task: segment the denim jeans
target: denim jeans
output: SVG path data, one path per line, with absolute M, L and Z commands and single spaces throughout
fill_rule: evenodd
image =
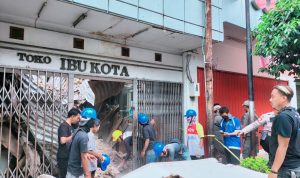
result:
M 188 148 L 184 145 L 182 143 L 181 147 L 182 155 L 181 156 L 182 160 L 191 160 L 190 154 Z
M 288 169 L 284 168 L 279 170 L 278 174 L 278 178 L 300 178 L 300 167 L 298 168 L 292 169 Z
M 153 149 L 149 150 L 146 152 L 146 164 L 154 162 L 158 161 L 157 160 L 155 153 Z

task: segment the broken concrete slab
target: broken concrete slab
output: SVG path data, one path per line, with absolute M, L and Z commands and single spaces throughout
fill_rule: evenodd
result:
M 184 178 L 193 178 L 197 177 L 210 178 L 218 178 L 222 177 L 239 178 L 267 178 L 267 174 L 261 173 L 244 168 L 240 166 L 233 165 L 227 164 L 229 165 L 220 164 L 217 160 L 213 158 L 198 160 L 185 161 L 163 162 L 151 163 L 141 167 L 123 176 L 122 178 L 157 178 L 166 177 L 172 175 L 176 175 L 180 176 Z

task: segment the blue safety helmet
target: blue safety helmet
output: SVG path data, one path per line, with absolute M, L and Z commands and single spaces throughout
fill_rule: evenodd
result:
M 103 161 L 98 163 L 98 168 L 99 166 L 101 170 L 104 171 L 108 168 L 107 167 L 110 163 L 110 159 L 109 155 L 105 154 L 102 154 L 103 158 Z
M 99 122 L 100 124 L 100 120 L 97 118 L 97 114 L 95 109 L 93 108 L 84 108 L 81 112 L 81 118 L 82 116 L 80 123 L 79 122 L 80 126 L 84 126 L 90 119 L 95 119 L 95 122 Z M 96 123 L 95 123 L 96 125 L 98 124 Z
M 86 118 L 98 119 L 97 118 L 97 114 L 95 109 L 93 108 L 84 108 L 81 112 L 81 117 Z
M 186 112 L 185 117 L 193 117 L 197 116 L 197 115 L 196 111 L 192 109 L 188 109 Z
M 148 115 L 143 113 L 139 113 L 138 116 L 138 122 L 143 125 L 148 123 L 149 119 L 149 116 Z
M 154 144 L 153 149 L 155 153 L 156 157 L 160 157 L 162 152 L 163 152 L 165 145 L 162 143 L 158 142 Z

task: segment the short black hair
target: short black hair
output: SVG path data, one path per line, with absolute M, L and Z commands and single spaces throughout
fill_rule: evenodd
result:
M 228 114 L 229 113 L 229 109 L 225 106 L 224 106 L 222 107 L 221 107 L 219 111 L 220 115 L 224 114 L 222 113 L 227 113 Z
M 219 105 L 222 106 L 218 103 L 214 103 L 213 107 L 214 106 Z
M 68 118 L 74 116 L 78 116 L 76 115 L 80 114 L 80 110 L 76 108 L 72 108 L 68 113 L 68 117 L 67 115 Z
M 86 108 L 91 108 L 95 109 L 93 105 L 94 104 L 89 103 L 91 102 L 86 101 L 85 102 L 79 105 L 79 109 L 82 110 Z
M 95 126 L 99 126 L 100 124 L 100 120 L 98 119 L 90 119 L 85 125 L 88 129 L 89 127 L 89 129 L 94 127 Z

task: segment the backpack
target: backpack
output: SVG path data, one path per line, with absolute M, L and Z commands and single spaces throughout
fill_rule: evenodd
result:
M 288 118 L 289 118 L 293 125 L 292 137 L 294 138 L 294 143 L 291 144 L 292 148 L 294 154 L 300 157 L 300 117 L 299 115 L 294 108 L 290 107 L 287 107 L 281 112 L 289 116 Z

